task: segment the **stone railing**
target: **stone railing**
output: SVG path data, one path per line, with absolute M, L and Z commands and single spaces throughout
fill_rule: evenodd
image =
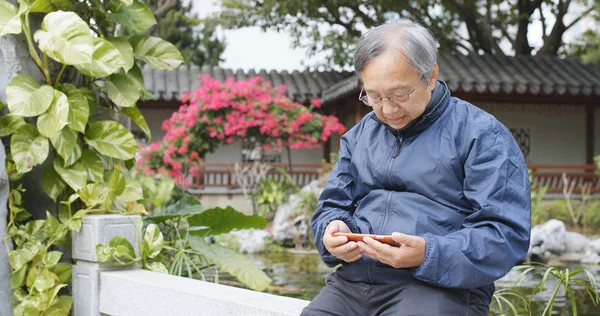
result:
M 123 236 L 129 240 L 138 254 L 138 240 L 141 236 L 137 225 L 141 220 L 140 216 L 102 215 L 84 217 L 81 232 L 73 234 L 73 257 L 76 261 L 73 271 L 73 312 L 75 316 L 118 315 L 215 315 L 263 315 L 267 316 L 290 315 L 299 315 L 308 301 L 274 295 L 144 270 L 134 265 L 123 267 L 98 262 L 95 251 L 96 245 L 100 243 L 107 244 L 113 236 Z

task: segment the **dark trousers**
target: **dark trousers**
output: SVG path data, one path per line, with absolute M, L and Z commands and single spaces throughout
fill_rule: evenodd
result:
M 488 316 L 489 304 L 468 290 L 443 288 L 421 283 L 417 283 L 397 285 L 371 285 L 364 283 L 357 283 L 346 281 L 334 273 L 327 275 L 326 285 L 302 312 L 302 316 L 332 315 L 349 316 L 353 315 L 368 316 L 375 315 L 424 316 L 451 315 Z

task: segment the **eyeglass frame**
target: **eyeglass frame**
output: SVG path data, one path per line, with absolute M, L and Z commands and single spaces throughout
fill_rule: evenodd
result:
M 407 98 L 407 100 L 402 102 L 394 102 L 388 97 L 393 94 L 395 93 L 393 92 L 392 92 L 383 97 L 379 97 L 379 101 L 378 104 L 374 105 L 369 105 L 368 98 L 369 98 L 367 93 L 365 92 L 365 96 L 361 96 L 364 90 L 364 86 L 361 90 L 358 97 L 359 100 L 366 105 L 373 108 L 382 106 L 383 104 L 383 99 L 387 99 L 391 104 L 398 105 L 405 104 L 409 102 L 410 100 L 410 95 L 415 92 L 421 82 L 422 77 L 420 77 L 415 85 L 409 92 L 405 94 Z M 363 97 L 367 97 L 364 100 Z

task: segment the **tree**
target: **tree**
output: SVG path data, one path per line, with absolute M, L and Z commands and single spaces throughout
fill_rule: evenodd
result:
M 183 55 L 186 64 L 193 64 L 201 67 L 205 65 L 216 66 L 223 61 L 221 56 L 225 49 L 226 45 L 225 41 L 217 37 L 215 33 L 217 25 L 209 21 L 204 22 L 195 15 L 191 13 L 193 6 L 192 1 L 185 5 L 183 0 L 145 0 L 145 2 L 154 13 L 158 22 L 146 32 L 147 33 L 161 38 L 175 45 Z
M 264 149 L 275 149 L 280 150 L 287 147 L 294 149 L 317 148 L 334 133 L 341 135 L 345 132 L 345 127 L 333 116 L 322 115 L 314 111 L 314 107 L 320 107 L 320 99 L 311 100 L 312 105 L 308 108 L 301 104 L 294 102 L 286 96 L 286 86 L 273 87 L 271 83 L 258 76 L 250 79 L 236 81 L 232 77 L 222 83 L 206 74 L 200 78 L 200 88 L 182 96 L 183 106 L 168 119 L 164 121 L 162 126 L 166 133 L 161 142 L 151 144 L 140 152 L 137 166 L 143 168 L 146 174 L 167 174 L 183 185 L 189 173 L 195 177 L 202 169 L 203 158 L 220 146 L 241 139 L 255 138 Z
M 260 2 L 249 0 L 221 0 L 222 12 L 211 18 L 222 22 L 227 28 L 239 28 L 249 26 L 259 26 L 264 30 L 268 29 L 289 32 L 293 38 L 295 47 L 308 48 L 310 53 L 326 51 L 327 55 L 326 65 L 348 66 L 352 60 L 353 45 L 364 30 L 400 17 L 413 18 L 421 22 L 433 32 L 440 45 L 440 50 L 448 52 L 541 55 L 557 55 L 563 44 L 563 34 L 583 19 L 600 15 L 595 8 L 598 0 L 427 0 L 396 1 L 380 0 L 365 1 L 359 0 L 334 0 L 330 1 L 304 0 L 281 1 L 277 0 L 265 0 Z M 537 45 L 528 38 L 528 33 L 539 25 L 542 29 L 542 45 Z
M 565 54 L 581 58 L 584 63 L 592 63 L 599 67 L 600 67 L 600 32 L 596 31 L 600 28 L 600 16 L 596 16 L 595 20 L 590 28 L 579 36 L 574 43 L 571 43 L 565 47 Z M 600 12 L 600 1 L 596 1 L 596 10 Z

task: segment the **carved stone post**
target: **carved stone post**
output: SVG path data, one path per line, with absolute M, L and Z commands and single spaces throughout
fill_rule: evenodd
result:
M 83 217 L 83 225 L 79 233 L 73 232 L 73 240 L 72 257 L 77 261 L 73 268 L 72 278 L 73 290 L 73 316 L 100 316 L 99 306 L 100 292 L 100 274 L 104 271 L 109 271 L 133 269 L 138 265 L 122 266 L 114 266 L 109 263 L 98 262 L 95 249 L 98 244 L 107 245 L 112 237 L 121 236 L 125 238 L 133 245 L 136 255 L 139 256 L 138 240 L 141 240 L 141 229 L 137 229 L 141 222 L 141 218 L 138 214 L 134 216 L 112 215 L 92 215 Z

